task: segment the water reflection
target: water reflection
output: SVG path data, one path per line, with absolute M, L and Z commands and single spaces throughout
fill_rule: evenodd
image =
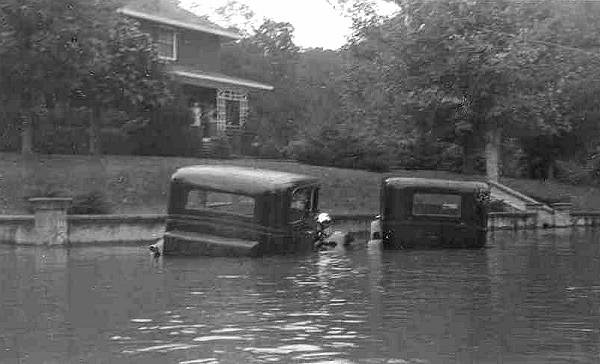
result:
M 586 229 L 534 232 L 502 232 L 491 235 L 488 250 L 383 251 L 374 243 L 351 250 L 340 249 L 301 257 L 273 257 L 258 259 L 202 258 L 151 258 L 143 248 L 81 248 L 72 250 L 0 247 L 0 363 L 56 362 L 225 363 L 303 362 L 310 363 L 398 363 L 595 362 L 599 360 L 600 234 Z

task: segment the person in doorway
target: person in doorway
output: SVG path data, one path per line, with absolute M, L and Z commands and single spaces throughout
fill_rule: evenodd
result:
M 201 108 L 199 103 L 198 102 L 194 102 L 191 108 L 193 122 L 192 126 L 195 127 L 199 127 L 199 129 L 202 125 L 202 108 Z

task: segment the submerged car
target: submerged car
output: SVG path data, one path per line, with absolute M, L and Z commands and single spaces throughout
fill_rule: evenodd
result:
M 487 231 L 487 208 L 490 196 L 489 186 L 485 183 L 434 179 L 390 177 L 382 179 L 380 201 L 380 213 L 371 225 L 371 239 L 382 240 L 383 248 L 480 248 L 485 246 Z
M 193 166 L 181 168 L 172 176 L 171 181 L 167 223 L 162 245 L 162 253 L 166 255 L 250 256 L 270 254 L 295 253 L 312 250 L 319 235 L 319 224 L 316 218 L 319 214 L 318 207 L 319 184 L 316 178 L 304 175 L 257 169 L 218 165 L 211 166 Z

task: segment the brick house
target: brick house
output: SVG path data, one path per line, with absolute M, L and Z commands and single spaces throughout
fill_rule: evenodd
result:
M 221 44 L 242 38 L 239 34 L 218 26 L 177 6 L 172 0 L 146 0 L 131 3 L 119 9 L 119 13 L 139 21 L 142 31 L 148 32 L 156 42 L 160 57 L 167 61 L 169 74 L 182 85 L 183 93 L 195 121 L 190 127 L 201 126 L 198 130 L 204 139 L 225 134 L 229 136 L 234 151 L 240 152 L 241 137 L 248 114 L 248 93 L 254 91 L 268 91 L 273 90 L 272 86 L 256 81 L 244 79 L 224 74 L 220 70 L 220 56 Z M 201 118 L 200 115 L 212 114 L 209 122 Z

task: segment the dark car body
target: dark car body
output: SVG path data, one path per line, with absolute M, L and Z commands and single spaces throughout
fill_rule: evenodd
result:
M 489 199 L 489 188 L 487 184 L 479 182 L 455 181 L 435 179 L 390 177 L 382 179 L 380 202 L 380 210 L 379 223 L 383 248 L 480 248 L 485 246 L 487 231 L 487 203 Z
M 319 184 L 317 178 L 296 174 L 257 169 L 218 165 L 185 167 L 176 171 L 171 179 L 168 212 L 163 251 L 164 255 L 252 256 L 311 251 L 316 225 L 314 217 L 317 212 Z

